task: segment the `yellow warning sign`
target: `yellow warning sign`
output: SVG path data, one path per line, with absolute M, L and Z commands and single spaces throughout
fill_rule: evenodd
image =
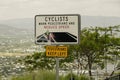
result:
M 46 46 L 46 56 L 51 57 L 67 57 L 67 47 L 65 46 Z

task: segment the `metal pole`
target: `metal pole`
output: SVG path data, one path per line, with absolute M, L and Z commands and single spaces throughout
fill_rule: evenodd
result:
M 106 37 L 107 31 L 105 27 L 105 56 L 107 56 L 107 48 L 106 41 Z M 106 75 L 107 73 L 107 60 L 105 58 L 106 70 L 105 68 Z
M 70 68 L 71 70 L 71 80 L 73 79 L 72 71 L 72 67 Z
M 59 80 L 59 58 L 56 58 L 56 80 Z

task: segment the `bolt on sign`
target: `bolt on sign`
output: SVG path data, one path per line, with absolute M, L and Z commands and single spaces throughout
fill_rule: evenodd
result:
M 65 46 L 46 46 L 46 56 L 51 57 L 67 57 L 67 47 Z
M 78 14 L 62 14 L 58 15 L 36 15 L 35 18 L 35 43 L 40 45 L 41 44 L 46 44 L 44 45 L 51 44 L 60 45 L 63 44 L 77 44 L 79 43 L 80 29 L 80 15 Z

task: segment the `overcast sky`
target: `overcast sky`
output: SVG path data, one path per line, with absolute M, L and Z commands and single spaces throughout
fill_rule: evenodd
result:
M 20 18 L 34 18 L 35 15 L 42 14 L 78 14 L 92 16 L 113 16 L 120 17 L 120 0 L 0 0 L 0 20 L 4 20 Z

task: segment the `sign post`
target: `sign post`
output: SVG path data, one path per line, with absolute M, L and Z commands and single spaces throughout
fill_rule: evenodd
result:
M 56 58 L 56 80 L 59 80 L 59 58 Z
M 51 57 L 56 57 L 56 80 L 59 80 L 59 57 L 67 57 L 67 47 L 65 46 L 46 46 L 46 56 Z
M 74 44 L 79 44 L 80 36 L 79 37 L 80 33 L 80 15 L 78 14 L 59 14 L 61 15 L 57 14 L 59 15 L 36 15 L 35 18 L 35 43 L 39 45 L 57 45 Z M 56 59 L 56 80 L 59 80 L 59 57 L 67 57 L 67 47 L 63 46 L 46 46 L 46 56 L 51 57 L 55 57 Z

